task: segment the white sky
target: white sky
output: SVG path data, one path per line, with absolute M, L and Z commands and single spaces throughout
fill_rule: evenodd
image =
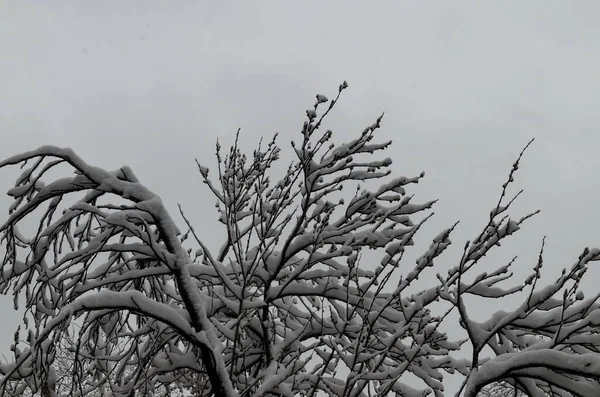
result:
M 545 270 L 553 280 L 562 267 L 569 266 L 585 246 L 598 246 L 598 220 L 600 117 L 597 97 L 600 90 L 600 3 L 595 1 L 401 2 L 306 2 L 72 1 L 35 2 L 6 0 L 0 3 L 0 158 L 47 144 L 71 147 L 88 162 L 111 169 L 129 164 L 147 186 L 161 195 L 174 212 L 179 201 L 197 225 L 209 225 L 201 232 L 209 244 L 216 247 L 214 201 L 203 189 L 193 159 L 214 167 L 214 143 L 218 137 L 228 146 L 239 126 L 243 143 L 251 150 L 258 139 L 279 132 L 285 154 L 289 154 L 289 141 L 298 136 L 306 109 L 313 104 L 316 92 L 333 96 L 340 82 L 347 79 L 350 85 L 329 122 L 339 142 L 356 134 L 386 110 L 380 138 L 395 140 L 387 155 L 394 160 L 394 172 L 412 177 L 424 169 L 428 176 L 416 192 L 421 201 L 438 198 L 436 216 L 420 237 L 426 245 L 439 229 L 461 219 L 462 223 L 454 236 L 456 247 L 444 257 L 442 268 L 455 264 L 465 239 L 473 237 L 485 221 L 516 155 L 532 136 L 537 140 L 526 154 L 515 185 L 526 190 L 514 212 L 517 217 L 538 208 L 543 211 L 499 251 L 498 261 L 520 254 L 518 265 L 526 273 L 533 267 L 543 235 L 548 235 Z M 19 318 L 12 313 L 11 299 L 0 297 L 3 319 L 0 323 L 1 351 L 6 353 Z M 8 190 L 18 174 L 16 170 L 0 170 L 0 188 Z M 596 292 L 595 281 L 600 272 L 589 272 L 583 289 Z M 490 315 L 490 306 L 472 308 L 475 318 Z M 1 196 L 0 207 L 7 208 L 9 199 Z

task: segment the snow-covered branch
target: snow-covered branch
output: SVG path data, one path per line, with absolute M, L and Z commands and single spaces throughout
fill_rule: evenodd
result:
M 391 160 L 382 154 L 391 143 L 376 141 L 384 115 L 347 142 L 335 144 L 333 132 L 323 126 L 347 85 L 344 81 L 333 100 L 317 94 L 315 105 L 308 109 L 299 140 L 292 142 L 293 162 L 281 168 L 282 151 L 275 138 L 247 155 L 241 148 L 237 137 L 229 150 L 216 146 L 217 167 L 214 174 L 197 160 L 199 174 L 216 201 L 217 223 L 227 237 L 214 251 L 180 206 L 180 230 L 158 196 L 147 189 L 127 166 L 111 172 L 87 164 L 71 150 L 47 146 L 1 161 L 0 168 L 21 164 L 25 168 L 8 194 L 15 199 L 0 230 L 6 252 L 0 272 L 0 292 L 13 295 L 15 306 L 26 308 L 22 326 L 15 334 L 12 362 L 0 365 L 0 394 L 14 396 L 43 391 L 61 396 L 114 395 L 172 395 L 185 392 L 198 396 L 327 396 L 345 397 L 397 395 L 405 396 L 444 395 L 444 373 L 459 373 L 466 378 L 458 395 L 472 396 L 499 391 L 532 396 L 586 396 L 598 394 L 600 295 L 585 298 L 578 286 L 590 262 L 600 259 L 600 250 L 586 248 L 576 262 L 547 287 L 540 287 L 543 246 L 530 278 L 514 282 L 511 270 L 517 256 L 508 263 L 477 272 L 489 252 L 519 231 L 534 212 L 513 219 L 508 213 L 521 191 L 509 198 L 523 152 L 514 163 L 499 198 L 476 237 L 464 245 L 463 254 L 443 277 L 440 273 L 430 287 L 418 291 L 413 283 L 434 267 L 448 247 L 458 222 L 440 231 L 409 268 L 404 257 L 432 215 L 433 201 L 420 202 L 406 192 L 425 175 L 392 177 Z M 512 311 L 499 311 L 480 323 L 470 318 L 470 300 L 500 299 L 510 295 L 524 298 Z M 452 342 L 445 332 L 453 313 L 457 315 L 466 339 Z M 55 181 L 48 173 L 67 165 L 75 174 Z M 29 236 L 21 228 L 31 218 L 39 225 Z M 467 344 L 472 357 L 459 359 L 456 353 Z

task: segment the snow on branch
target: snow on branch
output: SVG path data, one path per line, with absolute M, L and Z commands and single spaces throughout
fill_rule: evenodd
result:
M 60 396 L 114 395 L 279 396 L 444 396 L 444 374 L 459 373 L 465 380 L 457 395 L 473 397 L 497 390 L 533 396 L 586 396 L 598 394 L 600 309 L 597 296 L 585 298 L 578 287 L 589 262 L 600 259 L 600 250 L 588 249 L 548 287 L 538 287 L 543 261 L 543 244 L 530 278 L 515 283 L 510 270 L 517 258 L 481 273 L 477 270 L 490 251 L 515 234 L 535 212 L 512 218 L 508 211 L 521 192 L 509 197 L 524 150 L 514 163 L 497 202 L 477 236 L 464 245 L 463 254 L 446 275 L 438 274 L 428 289 L 416 290 L 413 282 L 429 272 L 449 246 L 458 221 L 438 233 L 410 268 L 402 262 L 429 217 L 435 201 L 420 202 L 407 191 L 425 176 L 392 176 L 391 160 L 383 154 L 392 142 L 377 140 L 384 115 L 347 142 L 335 143 L 333 131 L 323 126 L 347 85 L 344 81 L 332 101 L 320 93 L 307 113 L 298 140 L 292 142 L 292 161 L 284 167 L 276 137 L 245 154 L 237 139 L 227 151 L 217 142 L 215 171 L 197 161 L 199 176 L 216 199 L 216 225 L 223 228 L 226 236 L 219 249 L 212 251 L 181 206 L 179 228 L 157 194 L 147 189 L 127 166 L 111 172 L 87 164 L 71 150 L 47 146 L 1 161 L 0 168 L 20 164 L 24 170 L 8 193 L 14 200 L 7 219 L 0 227 L 1 240 L 6 250 L 0 273 L 0 292 L 13 295 L 16 308 L 24 306 L 23 324 L 15 334 L 12 362 L 0 364 L 0 394 L 13 396 L 43 392 Z M 511 295 L 521 297 L 523 302 L 510 312 L 498 311 L 482 322 L 472 320 L 467 299 L 498 299 Z M 445 331 L 452 313 L 457 314 L 466 339 L 451 341 Z M 55 180 L 48 174 L 58 166 L 69 166 L 74 175 Z M 39 226 L 29 236 L 23 224 L 32 218 Z M 458 352 L 468 343 L 471 358 L 459 358 Z

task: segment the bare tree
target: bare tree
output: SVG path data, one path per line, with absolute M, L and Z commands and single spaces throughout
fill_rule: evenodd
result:
M 391 142 L 373 142 L 382 117 L 349 142 L 333 145 L 331 130 L 323 131 L 322 123 L 348 85 L 344 81 L 333 101 L 319 94 L 302 127 L 300 141 L 291 143 L 296 157 L 281 180 L 271 181 L 271 170 L 281 154 L 275 139 L 246 156 L 236 143 L 225 153 L 217 143 L 217 179 L 209 178 L 209 169 L 198 164 L 200 175 L 217 200 L 216 207 L 227 238 L 215 252 L 202 241 L 180 207 L 184 227 L 180 230 L 159 197 L 142 185 L 128 166 L 109 172 L 86 163 L 71 150 L 48 146 L 0 162 L 0 167 L 20 164 L 25 168 L 8 194 L 15 198 L 7 220 L 0 227 L 6 252 L 2 265 L 0 292 L 14 295 L 15 306 L 24 299 L 26 338 L 16 332 L 12 362 L 0 365 L 0 395 L 39 393 L 69 396 L 98 395 L 106 396 L 165 395 L 184 391 L 199 396 L 347 396 L 396 395 L 401 396 L 444 395 L 443 374 L 458 372 L 466 378 L 458 394 L 473 397 L 499 382 L 530 396 L 600 396 L 600 370 L 597 295 L 586 300 L 577 288 L 589 262 L 599 258 L 599 250 L 586 248 L 574 265 L 548 287 L 538 288 L 543 253 L 528 280 L 507 287 L 512 262 L 478 274 L 474 270 L 491 249 L 518 230 L 533 213 L 514 220 L 505 215 L 515 198 L 506 197 L 523 153 L 518 158 L 481 233 L 464 247 L 464 253 L 455 267 L 428 289 L 409 294 L 409 287 L 451 243 L 449 237 L 456 224 L 440 232 L 408 273 L 399 265 L 435 202 L 413 203 L 405 189 L 425 176 L 389 178 L 391 160 L 377 157 Z M 528 289 L 524 302 L 512 312 L 498 312 L 481 324 L 470 319 L 464 296 L 475 295 L 482 299 L 496 299 Z M 467 339 L 451 342 L 440 326 L 451 311 L 458 311 Z M 371 180 L 379 186 L 342 197 L 342 187 Z M 30 238 L 19 231 L 18 223 L 33 216 L 40 225 Z M 72 167 L 74 176 L 53 180 L 48 175 L 57 165 Z M 452 353 L 468 341 L 473 352 L 471 359 L 457 359 Z M 367 248 L 381 251 L 380 263 L 362 263 Z M 446 311 L 432 311 L 433 302 L 446 303 Z M 407 373 L 420 380 L 407 382 Z M 485 357 L 486 346 L 495 356 Z M 75 193 L 83 196 L 69 203 Z
M 485 386 L 481 390 L 477 396 L 480 397 L 521 397 L 525 394 L 516 387 L 505 382 L 495 382 Z

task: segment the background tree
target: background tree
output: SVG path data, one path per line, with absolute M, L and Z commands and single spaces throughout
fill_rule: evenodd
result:
M 496 382 L 486 386 L 479 392 L 478 397 L 520 397 L 525 395 L 516 388 L 504 382 Z
M 415 292 L 409 288 L 451 243 L 449 237 L 456 224 L 440 232 L 410 270 L 400 268 L 405 252 L 431 213 L 425 214 L 435 202 L 413 203 L 405 188 L 425 176 L 389 178 L 391 160 L 377 157 L 391 142 L 373 142 L 382 117 L 349 142 L 335 145 L 330 130 L 323 131 L 322 124 L 347 85 L 344 81 L 333 101 L 320 94 L 307 113 L 299 141 L 291 144 L 296 157 L 281 180 L 271 181 L 271 170 L 281 154 L 275 139 L 246 156 L 236 143 L 225 153 L 217 143 L 217 179 L 209 178 L 209 169 L 198 164 L 200 175 L 217 200 L 216 207 L 228 238 L 215 253 L 204 244 L 180 207 L 184 228 L 180 230 L 158 196 L 143 186 L 128 166 L 111 172 L 89 165 L 70 150 L 47 146 L 6 159 L 0 167 L 20 164 L 25 168 L 8 194 L 16 199 L 0 229 L 6 252 L 2 265 L 0 292 L 13 294 L 16 308 L 24 300 L 26 338 L 16 332 L 12 362 L 0 365 L 0 395 L 18 395 L 26 392 L 77 396 L 94 395 L 132 396 L 187 391 L 199 396 L 314 396 L 318 393 L 333 396 L 397 395 L 401 396 L 444 395 L 443 374 L 459 372 L 466 378 L 458 394 L 473 397 L 499 382 L 531 396 L 587 396 L 600 394 L 600 377 L 598 295 L 585 299 L 577 287 L 588 263 L 599 258 L 599 250 L 586 248 L 576 262 L 547 287 L 538 288 L 544 247 L 527 280 L 507 286 L 512 262 L 478 273 L 474 270 L 491 249 L 518 230 L 533 213 L 514 220 L 506 213 L 516 197 L 506 197 L 523 153 L 515 161 L 498 200 L 478 237 L 467 243 L 456 266 L 429 288 Z M 494 299 L 521 292 L 525 299 L 513 312 L 499 311 L 482 324 L 470 319 L 465 296 Z M 467 339 L 451 342 L 440 326 L 452 311 L 457 311 Z M 373 190 L 357 187 L 354 194 L 341 196 L 342 189 L 355 181 L 363 183 L 372 180 L 378 184 Z M 30 238 L 19 231 L 18 224 L 30 216 L 40 225 Z M 48 173 L 64 164 L 74 169 L 74 176 L 52 180 Z M 381 250 L 379 263 L 365 263 L 361 259 L 367 249 Z M 469 345 L 470 359 L 458 359 L 453 353 Z M 446 310 L 431 310 L 435 302 L 445 303 Z M 78 192 L 82 196 L 73 202 L 67 200 Z

